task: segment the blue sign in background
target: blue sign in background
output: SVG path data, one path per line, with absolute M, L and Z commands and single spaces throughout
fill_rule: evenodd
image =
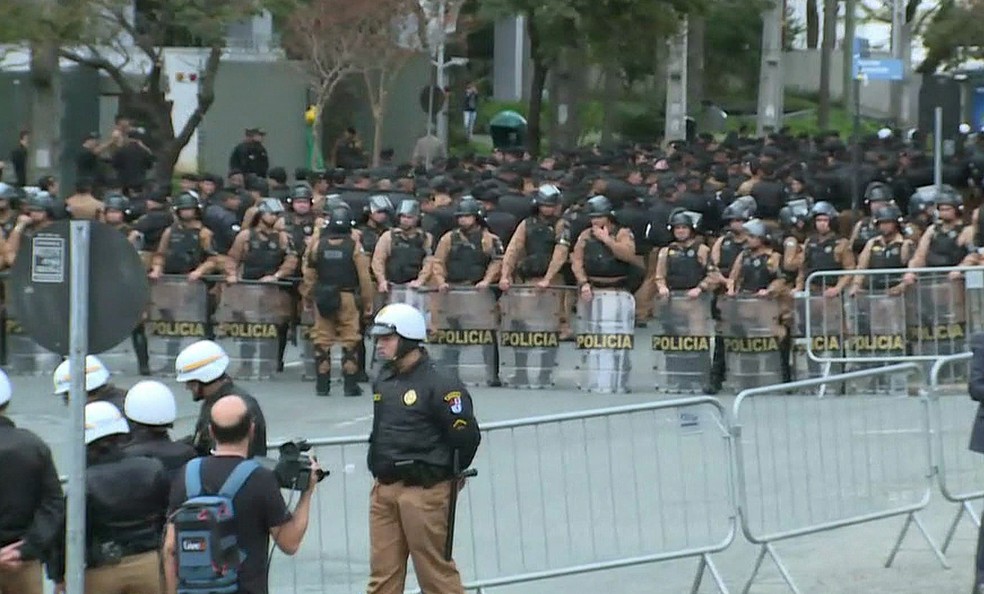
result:
M 978 86 L 973 88 L 971 100 L 971 124 L 974 131 L 979 131 L 984 129 L 984 86 Z
M 855 57 L 853 64 L 853 78 L 864 77 L 870 80 L 902 80 L 904 77 L 904 72 L 903 65 L 901 60 L 888 58 L 884 59 L 871 59 Z

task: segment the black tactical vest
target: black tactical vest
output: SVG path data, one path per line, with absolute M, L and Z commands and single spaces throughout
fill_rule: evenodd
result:
M 555 230 L 556 220 L 545 220 L 539 217 L 528 217 L 525 222 L 525 255 L 518 268 L 518 272 L 522 278 L 527 280 L 541 278 L 546 274 L 554 251 L 556 235 Z
M 612 250 L 599 240 L 595 238 L 593 234 L 588 234 L 584 249 L 584 268 L 587 276 L 601 278 L 616 278 L 628 276 L 631 270 L 631 265 L 616 258 Z M 621 228 L 613 225 L 610 230 L 610 234 L 614 239 L 617 235 Z
M 756 255 L 749 249 L 745 249 L 742 261 L 741 288 L 741 292 L 756 292 L 768 288 L 771 283 L 777 278 L 776 272 L 769 268 L 769 259 L 773 252 L 769 251 Z
M 294 215 L 286 220 L 285 229 L 290 237 L 294 250 L 301 255 L 305 251 L 307 239 L 311 237 L 314 231 L 315 225 L 315 219 L 313 215 L 306 215 L 302 217 L 298 215 Z
M 735 237 L 733 233 L 729 232 L 724 236 L 719 249 L 719 257 L 718 268 L 723 275 L 728 276 L 738 256 L 744 248 L 744 242 L 739 242 Z
M 484 230 L 480 229 L 466 235 L 460 230 L 452 231 L 451 246 L 446 265 L 448 283 L 455 283 L 476 284 L 483 279 L 492 258 L 483 250 L 482 241 Z
M 804 260 L 803 264 L 804 278 L 808 278 L 811 273 L 818 271 L 841 270 L 842 266 L 838 261 L 835 252 L 838 238 L 835 234 L 825 239 L 815 236 L 810 239 L 804 253 Z M 832 286 L 837 282 L 830 277 L 819 277 L 813 281 L 815 285 L 823 285 Z
M 254 228 L 249 231 L 248 249 L 243 259 L 243 280 L 257 280 L 265 276 L 275 274 L 283 262 L 287 251 L 281 246 L 279 233 L 274 232 L 267 236 L 260 234 L 258 230 Z
M 387 227 L 376 227 L 369 225 L 364 225 L 360 227 L 361 235 L 361 243 L 366 253 L 370 256 L 374 253 L 375 248 L 382 233 L 386 231 Z
M 675 242 L 667 246 L 666 275 L 665 280 L 668 288 L 673 291 L 680 290 L 689 290 L 695 288 L 705 276 L 705 267 L 700 261 L 698 254 L 698 246 L 695 242 L 687 247 Z
M 898 240 L 886 245 L 883 239 L 872 246 L 869 262 L 869 269 L 900 269 L 905 267 L 907 263 L 902 259 L 902 240 Z M 869 275 L 871 289 L 886 289 L 901 282 L 901 275 L 896 274 Z
M 201 228 L 189 228 L 179 224 L 173 224 L 171 228 L 171 233 L 165 260 L 164 273 L 169 274 L 187 274 L 194 270 L 201 265 L 205 258 L 204 250 L 201 245 Z
M 858 232 L 857 236 L 852 245 L 852 249 L 856 255 L 859 255 L 869 241 L 873 238 L 879 235 L 878 229 L 870 217 L 866 217 L 862 222 Z
M 408 235 L 405 231 L 394 229 L 391 232 L 391 243 L 390 254 L 386 264 L 386 274 L 389 282 L 399 284 L 407 283 L 418 278 L 427 254 L 425 247 L 426 236 L 424 232 L 419 230 L 412 235 Z
M 944 228 L 942 224 L 937 223 L 933 226 L 934 232 L 931 239 L 926 259 L 926 266 L 933 267 L 958 266 L 967 254 L 967 249 L 959 245 L 957 241 L 964 225 L 958 224 L 948 230 Z
M 319 241 L 314 257 L 318 284 L 334 286 L 343 291 L 356 291 L 359 286 L 359 278 L 354 258 L 356 243 L 349 235 L 341 236 L 324 235 Z
M 88 465 L 86 480 L 86 494 L 88 513 L 86 532 L 87 549 L 86 556 L 89 567 L 106 566 L 118 561 L 112 553 L 114 547 L 122 557 L 156 550 L 159 544 L 166 511 L 161 504 L 162 495 L 167 495 L 167 473 L 162 463 L 156 459 L 140 457 L 130 458 L 115 452 L 104 459 Z

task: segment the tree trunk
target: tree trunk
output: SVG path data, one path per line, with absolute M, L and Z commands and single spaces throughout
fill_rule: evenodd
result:
M 63 109 L 60 93 L 60 73 L 58 47 L 49 42 L 40 42 L 32 46 L 30 66 L 31 70 L 30 75 L 34 93 L 34 99 L 31 109 L 31 144 L 28 156 L 28 182 L 32 183 L 43 175 L 54 175 L 60 177 L 59 167 L 62 147 L 60 126 Z
M 823 30 L 823 36 L 821 48 L 821 57 L 819 91 L 818 127 L 822 130 L 829 128 L 831 100 L 831 75 L 832 55 L 834 47 L 836 33 L 838 0 L 825 0 L 824 5 Z
M 697 15 L 692 15 L 688 19 L 687 82 L 688 115 L 695 117 L 701 112 L 701 107 L 704 96 L 705 39 L 706 25 L 705 19 Z
M 818 6 L 817 4 L 818 0 L 806 0 L 806 26 L 807 48 L 813 50 L 817 49 L 819 38 L 820 27 Z
M 528 109 L 528 132 L 527 147 L 531 155 L 538 156 L 540 151 L 541 143 L 541 116 L 544 90 L 549 71 L 549 67 L 543 53 L 540 35 L 535 23 L 536 17 L 531 13 L 526 17 L 527 31 L 530 42 L 530 52 L 533 69 L 531 79 L 531 85 Z
M 603 113 L 600 143 L 604 148 L 612 145 L 614 141 L 614 130 L 617 111 L 617 101 L 621 85 L 621 78 L 618 66 L 615 62 L 608 62 L 605 66 L 602 102 Z

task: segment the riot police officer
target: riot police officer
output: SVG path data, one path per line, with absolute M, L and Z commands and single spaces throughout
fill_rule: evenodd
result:
M 895 204 L 887 204 L 874 212 L 872 219 L 877 227 L 879 235 L 869 240 L 860 254 L 857 266 L 857 270 L 876 269 L 902 269 L 907 266 L 915 250 L 911 240 L 901 233 L 902 213 Z M 862 287 L 862 283 L 867 283 L 867 289 L 873 291 L 883 291 L 892 296 L 902 295 L 906 287 L 902 279 L 902 275 L 884 274 L 875 276 L 856 276 L 853 280 L 848 294 L 854 296 Z
M 85 435 L 87 466 L 86 479 L 86 591 L 104 594 L 123 594 L 134 592 L 153 594 L 162 592 L 158 554 L 168 502 L 170 483 L 166 470 L 160 460 L 144 457 L 127 457 L 121 445 L 129 438 L 129 427 L 121 411 L 107 402 L 91 402 L 85 406 Z M 57 582 L 63 583 L 63 559 L 59 557 L 52 572 Z
M 210 340 L 201 340 L 190 345 L 180 352 L 175 361 L 176 381 L 184 384 L 191 393 L 194 401 L 202 404 L 193 434 L 182 441 L 190 444 L 200 456 L 208 455 L 214 445 L 214 441 L 209 431 L 210 410 L 213 404 L 224 396 L 233 395 L 240 396 L 247 404 L 255 428 L 250 443 L 249 456 L 265 456 L 267 451 L 265 419 L 259 404 L 246 389 L 236 384 L 226 373 L 230 361 L 228 355 L 221 346 Z
M 659 249 L 656 258 L 651 259 L 649 276 L 659 296 L 665 298 L 675 291 L 685 292 L 689 298 L 694 299 L 714 287 L 713 280 L 707 276 L 707 270 L 710 259 L 710 249 L 704 244 L 699 242 L 697 234 L 698 214 L 679 208 L 669 216 L 668 225 L 673 236 L 673 240 L 669 245 Z
M 130 427 L 131 439 L 124 447 L 124 452 L 130 456 L 145 456 L 159 460 L 172 478 L 185 463 L 196 456 L 196 452 L 189 444 L 172 441 L 168 433 L 168 428 L 172 427 L 176 417 L 176 407 L 174 395 L 169 388 L 160 382 L 152 380 L 147 380 L 136 383 L 127 393 L 124 404 L 124 412 Z
M 909 268 L 934 267 L 950 267 L 972 264 L 974 259 L 971 255 L 974 250 L 974 231 L 972 226 L 963 224 L 962 213 L 963 203 L 962 198 L 953 188 L 946 186 L 936 197 L 936 208 L 938 221 L 927 228 L 920 238 L 909 264 Z M 903 279 L 909 284 L 914 283 L 916 279 L 915 273 L 907 273 Z M 955 280 L 960 278 L 960 273 L 952 270 L 949 277 Z
M 106 196 L 103 201 L 102 211 L 102 222 L 103 222 L 122 233 L 134 247 L 138 251 L 143 250 L 143 234 L 135 229 L 126 222 L 131 213 L 129 200 L 125 195 L 115 193 Z
M 806 199 L 798 199 L 788 203 L 780 209 L 779 214 L 780 227 L 782 231 L 782 255 L 781 266 L 787 282 L 791 287 L 794 283 L 797 273 L 802 264 L 803 254 L 802 247 L 807 237 L 807 223 L 809 218 L 811 203 Z
M 189 280 L 198 280 L 210 271 L 223 272 L 222 260 L 213 247 L 213 232 L 203 226 L 200 217 L 200 207 L 197 196 L 187 191 L 176 198 L 173 205 L 176 221 L 164 231 L 152 260 L 152 266 L 149 275 L 152 280 L 158 279 L 164 274 L 187 275 Z
M 760 297 L 779 297 L 785 292 L 786 285 L 781 268 L 781 255 L 771 248 L 768 229 L 765 223 L 758 219 L 751 219 L 743 225 L 748 238 L 745 249 L 738 255 L 727 281 L 728 295 L 734 296 L 740 293 L 752 293 Z
M 440 240 L 435 251 L 433 263 L 433 279 L 440 291 L 445 291 L 452 285 L 473 286 L 479 289 L 487 288 L 498 280 L 502 264 L 501 259 L 503 252 L 501 241 L 485 227 L 482 208 L 479 202 L 471 196 L 466 196 L 461 201 L 455 213 L 457 228 L 446 233 Z
M 367 256 L 372 257 L 379 239 L 383 233 L 391 227 L 391 221 L 394 211 L 394 207 L 388 195 L 382 194 L 369 196 L 365 222 L 358 226 L 361 236 L 361 241 Z
M 864 203 L 871 215 L 863 218 L 855 224 L 850 239 L 852 250 L 859 255 L 870 239 L 876 237 L 879 233 L 877 224 L 874 220 L 874 212 L 893 202 L 893 194 L 890 186 L 882 182 L 871 182 L 865 190 Z
M 110 372 L 98 357 L 94 355 L 87 355 L 85 362 L 85 387 L 87 394 L 87 402 L 108 401 L 122 411 L 124 406 L 125 392 L 109 382 Z M 67 405 L 68 397 L 71 384 L 70 363 L 67 359 L 58 365 L 53 374 L 54 394 L 62 396 Z
M 416 200 L 403 200 L 397 210 L 398 225 L 385 231 L 380 237 L 372 258 L 372 270 L 377 281 L 377 291 L 382 294 L 388 293 L 392 285 L 408 284 L 413 289 L 426 285 L 431 269 L 429 260 L 434 249 L 434 241 L 432 236 L 420 227 L 420 205 Z
M 378 313 L 369 332 L 377 341 L 377 358 L 386 362 L 373 385 L 373 426 L 367 464 L 375 479 L 370 502 L 370 563 L 369 594 L 389 594 L 403 592 L 408 556 L 412 557 L 418 581 L 423 591 L 447 594 L 464 594 L 461 578 L 453 561 L 445 558 L 444 546 L 447 533 L 451 491 L 464 486 L 457 477 L 474 459 L 481 437 L 468 390 L 432 361 L 422 345 L 427 335 L 426 322 L 421 312 L 406 304 L 389 304 Z
M 0 370 L 0 465 L 7 480 L 0 482 L 0 498 L 3 502 L 3 512 L 0 516 L 0 591 L 21 594 L 40 594 L 44 591 L 41 561 L 57 542 L 64 519 L 64 500 L 61 486 L 50 449 L 38 436 L 28 430 L 16 427 L 6 414 L 12 398 L 12 387 L 6 374 Z
M 909 200 L 907 209 L 908 217 L 908 224 L 917 233 L 910 238 L 915 242 L 918 242 L 924 232 L 933 224 L 936 213 L 936 202 L 937 190 L 935 186 L 920 187 L 912 195 Z
M 630 229 L 617 225 L 611 203 L 606 196 L 599 195 L 587 200 L 586 208 L 590 221 L 590 226 L 582 232 L 575 243 L 571 258 L 572 270 L 578 286 L 581 299 L 588 301 L 592 298 L 594 288 L 616 288 L 632 291 L 629 278 L 632 273 L 633 262 L 636 258 L 634 237 Z
M 313 194 L 310 187 L 305 184 L 295 185 L 287 199 L 289 211 L 284 218 L 284 228 L 290 236 L 294 250 L 299 255 L 303 254 L 307 248 L 316 226 L 316 216 L 312 209 Z M 295 269 L 294 274 L 300 271 Z
M 809 213 L 812 220 L 813 231 L 804 242 L 802 264 L 799 269 L 795 285 L 795 291 L 807 290 L 806 281 L 812 273 L 819 271 L 840 270 L 850 270 L 854 268 L 855 262 L 854 253 L 848 241 L 837 233 L 834 227 L 838 219 L 838 212 L 830 202 L 821 201 L 815 204 Z M 840 295 L 851 279 L 848 275 L 841 275 L 836 282 L 831 282 L 827 276 L 813 279 L 814 287 L 822 290 L 822 295 L 827 298 L 833 298 Z
M 505 251 L 499 285 L 501 290 L 508 291 L 514 280 L 524 284 L 532 284 L 544 289 L 552 284 L 562 284 L 557 279 L 567 261 L 571 245 L 570 228 L 566 220 L 560 217 L 561 194 L 559 189 L 552 185 L 541 185 L 534 198 L 534 213 L 519 223 Z
M 257 215 L 252 228 L 241 231 L 236 237 L 227 259 L 230 267 L 226 272 L 229 279 L 238 278 L 263 282 L 275 282 L 290 276 L 297 267 L 297 256 L 288 232 L 276 229 L 285 210 L 279 200 L 272 198 L 264 198 L 258 206 Z
M 740 198 L 725 208 L 722 214 L 722 219 L 726 225 L 725 231 L 712 245 L 710 253 L 710 271 L 716 276 L 716 280 L 719 285 L 723 285 L 725 281 L 730 275 L 734 263 L 744 248 L 748 238 L 743 224 L 754 216 L 754 200 L 749 197 L 746 201 Z
M 5 245 L 5 253 L 3 254 L 8 266 L 13 266 L 23 238 L 28 240 L 53 222 L 55 205 L 53 197 L 45 191 L 29 196 L 26 202 L 26 214 L 20 215 Z
M 18 189 L 13 186 L 0 182 L 0 230 L 3 234 L 2 237 L 8 238 L 17 222 L 19 211 L 19 205 L 20 195 Z
M 330 392 L 331 348 L 334 344 L 342 345 L 342 367 L 345 396 L 359 396 L 362 392 L 357 381 L 360 365 L 358 358 L 357 343 L 362 340 L 360 333 L 360 317 L 371 315 L 373 304 L 368 259 L 357 238 L 353 238 L 353 223 L 350 208 L 337 205 L 330 210 L 326 226 L 320 231 L 303 259 L 303 281 L 300 291 L 306 307 L 315 311 L 315 322 L 310 334 L 315 353 L 316 377 L 316 395 L 328 396 Z

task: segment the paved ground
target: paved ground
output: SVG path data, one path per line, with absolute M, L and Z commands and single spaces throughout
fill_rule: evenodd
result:
M 459 517 L 458 557 L 467 576 L 536 571 L 580 562 L 700 546 L 727 535 L 727 447 L 712 407 L 661 410 L 533 428 L 503 429 L 488 433 L 476 466 L 481 474 L 466 489 Z M 742 446 L 749 487 L 749 517 L 756 531 L 778 531 L 806 522 L 822 522 L 842 515 L 919 501 L 926 483 L 921 404 L 914 398 L 818 400 L 793 396 L 751 401 L 742 416 Z M 903 519 L 892 519 L 776 543 L 776 548 L 803 592 L 844 593 L 883 593 L 969 592 L 976 535 L 969 521 L 961 526 L 947 556 L 954 568 L 944 571 L 916 532 L 910 533 L 892 569 L 882 567 Z M 275 560 L 273 570 L 274 592 L 357 592 L 363 587 L 367 551 L 365 520 L 369 480 L 364 470 L 364 445 L 321 449 L 320 454 L 333 473 L 320 491 L 318 514 L 297 561 Z M 261 402 L 268 420 L 270 438 L 360 436 L 370 429 L 371 398 L 315 398 L 312 384 L 299 381 L 299 369 L 291 369 L 282 380 L 247 384 Z M 498 588 L 490 591 L 509 593 L 598 592 L 687 592 L 698 562 L 690 559 Z M 484 423 L 548 414 L 655 401 L 655 394 L 598 395 L 569 391 L 474 390 L 477 412 Z M 53 447 L 60 469 L 64 470 L 67 413 L 60 400 L 50 394 L 49 378 L 15 378 L 14 421 L 40 433 Z M 739 533 L 729 549 L 713 557 L 729 588 L 738 592 L 751 571 L 756 551 Z M 931 535 L 940 542 L 955 510 L 934 488 L 930 505 L 922 514 Z M 953 400 L 942 414 L 954 424 L 954 453 L 969 414 L 964 400 Z M 178 436 L 187 433 L 196 415 L 196 405 L 175 385 L 179 400 Z M 767 563 L 752 592 L 785 592 L 774 566 Z M 114 377 L 120 386 L 132 385 L 138 378 Z M 710 581 L 705 580 L 702 592 L 715 591 Z

